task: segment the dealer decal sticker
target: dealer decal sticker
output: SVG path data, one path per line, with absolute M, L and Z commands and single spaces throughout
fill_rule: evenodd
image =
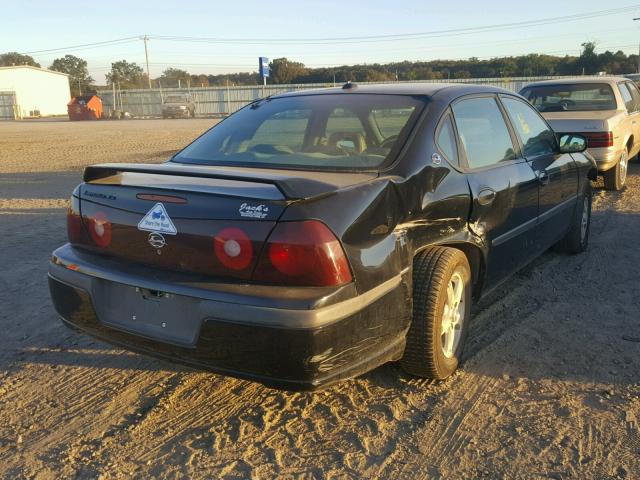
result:
M 156 203 L 142 219 L 137 226 L 139 230 L 154 232 L 172 235 L 177 235 L 177 230 L 169 216 L 163 204 L 161 203 Z
M 243 202 L 239 208 L 239 213 L 241 217 L 245 217 L 262 219 L 266 217 L 270 209 L 266 206 L 261 204 L 262 205 L 253 206 Z

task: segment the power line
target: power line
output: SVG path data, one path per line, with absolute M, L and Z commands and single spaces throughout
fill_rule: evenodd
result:
M 516 44 L 526 43 L 530 44 L 532 40 L 541 39 L 547 40 L 550 39 L 572 37 L 579 37 L 586 38 L 590 35 L 606 32 L 610 33 L 611 29 L 582 32 L 574 32 L 567 34 L 530 36 L 525 38 L 509 39 L 500 41 L 484 42 L 478 42 L 450 43 L 439 45 L 429 44 L 425 46 L 416 46 L 396 48 L 386 48 L 383 50 L 379 50 L 375 53 L 405 52 L 415 52 L 430 53 L 438 50 L 447 49 L 454 47 L 461 48 L 485 46 L 510 46 Z M 310 58 L 329 57 L 348 53 L 343 50 L 328 51 L 324 49 L 319 52 L 293 52 L 286 50 L 281 51 L 282 55 L 292 59 L 298 59 L 299 57 Z M 217 59 L 228 57 L 232 57 L 236 59 L 244 56 L 250 59 L 251 65 L 253 65 L 253 56 L 240 55 L 236 54 L 232 55 L 213 55 L 210 53 L 204 54 L 189 52 L 188 56 L 192 57 L 209 58 L 214 57 Z M 184 50 L 177 52 L 168 51 L 160 49 L 155 51 L 157 56 L 164 57 L 170 57 L 175 55 L 181 57 L 185 56 Z M 369 49 L 359 51 L 351 50 L 347 51 L 351 56 L 362 53 L 370 53 Z M 615 33 L 625 32 L 628 30 L 636 30 L 633 28 L 620 29 Z M 167 65 L 172 64 L 172 62 L 166 61 L 160 64 Z M 196 63 L 191 63 L 188 65 L 203 65 Z M 273 58 L 278 56 L 272 53 Z M 229 66 L 227 65 L 215 65 L 218 66 Z
M 25 52 L 21 52 L 24 54 L 36 54 L 53 53 L 68 50 L 83 50 L 91 48 L 96 48 L 115 45 L 120 44 L 128 43 L 139 40 L 139 35 L 134 37 L 128 37 L 110 40 L 106 41 L 82 44 L 56 48 Z
M 285 45 L 289 44 L 306 45 L 347 44 L 389 42 L 434 38 L 453 35 L 464 35 L 538 26 L 577 21 L 631 12 L 638 9 L 640 5 L 634 5 L 625 7 L 589 12 L 581 14 L 562 16 L 508 23 L 453 29 L 409 33 L 366 36 L 311 38 L 281 38 L 277 39 L 265 38 L 219 38 L 152 35 L 146 37 L 149 39 L 179 42 L 225 44 L 250 45 Z M 31 55 L 53 53 L 71 50 L 84 50 L 98 48 L 134 42 L 143 38 L 139 35 L 98 42 L 89 43 L 25 52 L 21 53 Z
M 431 38 L 443 36 L 480 33 L 561 23 L 576 21 L 631 12 L 638 9 L 640 5 L 590 12 L 579 14 L 524 21 L 473 27 L 410 33 L 354 37 L 302 38 L 282 38 L 278 39 L 266 38 L 231 38 L 191 37 L 155 35 L 149 37 L 158 40 L 200 43 L 235 44 L 242 45 L 251 45 L 255 44 L 268 45 L 301 44 L 305 45 L 320 44 L 347 44 L 385 42 Z

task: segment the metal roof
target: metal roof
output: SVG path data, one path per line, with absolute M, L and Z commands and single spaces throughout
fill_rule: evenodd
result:
M 16 65 L 12 66 L 0 66 L 0 70 L 23 69 L 30 69 L 46 73 L 51 73 L 55 74 L 62 75 L 69 77 L 69 75 L 65 73 L 47 69 L 45 68 L 37 67 L 29 65 Z

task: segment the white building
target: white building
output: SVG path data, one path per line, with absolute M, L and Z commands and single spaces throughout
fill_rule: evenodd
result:
M 70 100 L 70 94 L 69 79 L 67 74 L 30 66 L 16 66 L 0 67 L 0 97 L 0 109 L 7 110 L 6 112 L 0 112 L 0 117 L 10 118 L 8 110 L 13 110 L 13 117 L 18 118 L 37 116 L 67 115 L 67 104 Z M 13 106 L 7 105 L 13 102 Z

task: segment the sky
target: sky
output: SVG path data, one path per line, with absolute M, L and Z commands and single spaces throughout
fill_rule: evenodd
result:
M 193 74 L 256 71 L 259 55 L 271 58 L 286 57 L 311 67 L 442 59 L 482 58 L 537 53 L 578 55 L 583 41 L 596 41 L 598 51 L 621 50 L 628 54 L 637 52 L 640 39 L 640 21 L 634 22 L 633 17 L 640 17 L 640 4 L 583 0 L 490 1 L 462 0 L 443 2 L 412 0 L 328 0 L 316 1 L 270 0 L 200 1 L 155 0 L 151 2 L 112 0 L 87 7 L 88 3 L 62 0 L 0 0 L 3 27 L 0 31 L 0 52 L 15 51 L 32 55 L 43 67 L 48 67 L 55 58 L 71 54 L 87 59 L 90 73 L 98 83 L 104 83 L 111 62 L 123 59 L 145 66 L 143 35 L 149 35 L 148 47 L 151 77 L 157 77 L 168 67 L 181 68 Z M 540 24 L 457 32 L 450 31 L 517 23 L 552 18 L 557 20 Z M 632 7 L 618 13 L 576 19 L 572 16 Z M 126 39 L 119 43 L 78 47 L 89 43 L 106 42 L 117 39 Z M 388 36 L 421 33 L 413 38 Z M 178 40 L 158 37 L 183 37 Z

